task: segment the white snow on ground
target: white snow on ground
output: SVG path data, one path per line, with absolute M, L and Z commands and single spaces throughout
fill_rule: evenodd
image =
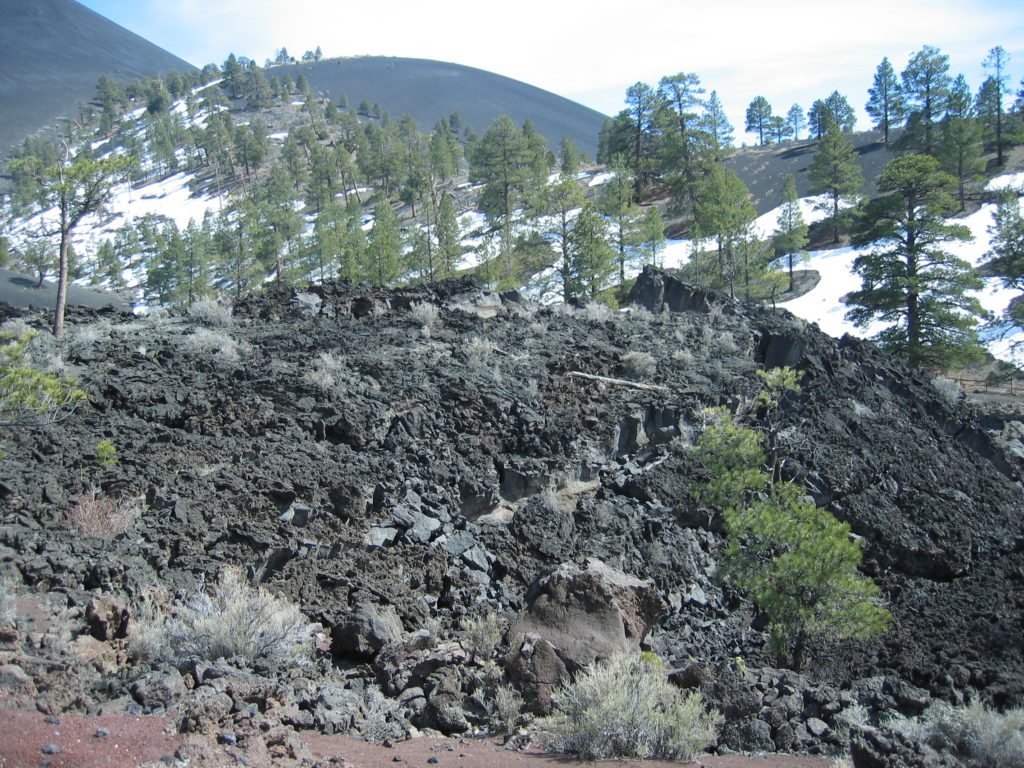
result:
M 611 172 L 602 172 L 594 175 L 589 181 L 588 186 L 592 187 L 604 184 L 614 178 L 615 174 Z
M 107 208 L 117 220 L 111 226 L 118 227 L 130 220 L 140 218 L 148 214 L 162 215 L 174 220 L 180 230 L 186 227 L 190 219 L 195 219 L 197 223 L 201 222 L 207 210 L 217 208 L 217 199 L 190 198 L 189 183 L 194 175 L 184 172 L 179 172 L 151 184 L 132 190 L 126 183 L 117 187 L 112 202 Z
M 269 138 L 276 141 L 283 141 L 288 137 L 288 132 L 276 132 L 268 135 Z
M 986 189 L 992 191 L 1001 190 L 1010 187 L 1019 189 L 1024 187 L 1024 172 L 1019 173 L 1002 175 L 993 179 L 986 185 Z

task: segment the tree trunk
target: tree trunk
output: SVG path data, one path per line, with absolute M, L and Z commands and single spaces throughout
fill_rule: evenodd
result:
M 59 339 L 63 337 L 64 331 L 64 321 L 67 296 L 68 262 L 68 254 L 70 243 L 70 230 L 62 227 L 59 254 L 59 264 L 58 285 L 53 327 L 53 335 Z

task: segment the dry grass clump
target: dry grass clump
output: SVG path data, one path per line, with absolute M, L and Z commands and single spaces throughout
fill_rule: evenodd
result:
M 480 617 L 467 618 L 462 621 L 462 645 L 469 651 L 472 660 L 483 659 L 489 659 L 500 641 L 504 630 L 504 623 L 496 613 L 490 613 Z
M 974 702 L 964 707 L 954 707 L 944 702 L 938 702 L 931 705 L 919 718 L 895 717 L 884 723 L 886 727 L 917 741 L 923 741 L 938 750 L 955 753 L 971 768 L 1024 768 L 1024 708 L 1013 708 L 1001 713 L 988 708 L 980 702 Z
M 425 328 L 432 328 L 438 323 L 440 315 L 438 307 L 434 304 L 426 302 L 414 302 L 410 308 L 410 316 L 413 321 Z
M 589 302 L 582 307 L 581 312 L 584 318 L 591 322 L 598 323 L 602 323 L 606 322 L 612 318 L 614 314 L 613 310 L 606 304 L 599 302 Z
M 464 352 L 466 356 L 469 367 L 475 370 L 481 370 L 487 366 L 495 352 L 497 348 L 495 344 L 488 339 L 477 336 L 473 336 L 464 342 L 462 346 Z
M 233 322 L 233 311 L 229 305 L 221 303 L 210 297 L 204 297 L 193 302 L 188 311 L 190 317 L 208 326 L 223 328 L 230 327 Z
M 586 760 L 625 758 L 677 760 L 689 760 L 702 751 L 715 737 L 715 729 L 719 716 L 717 711 L 705 709 L 699 693 L 686 694 L 669 682 L 661 664 L 635 653 L 623 652 L 588 668 L 557 692 L 555 698 L 557 713 L 548 723 L 553 747 Z
M 640 351 L 631 351 L 624 355 L 622 359 L 622 366 L 627 375 L 635 377 L 647 377 L 653 375 L 658 367 L 655 358 L 648 353 Z
M 273 594 L 262 587 L 249 585 L 237 568 L 226 568 L 221 573 L 217 583 L 197 590 L 180 606 L 168 606 L 165 601 L 149 598 L 140 608 L 129 632 L 129 646 L 136 656 L 144 658 L 167 658 L 176 663 L 191 659 L 215 660 L 221 658 L 240 657 L 250 662 L 258 660 L 272 665 L 291 666 L 305 663 L 309 656 L 316 625 L 310 622 L 294 603 Z
M 184 337 L 183 341 L 185 348 L 200 354 L 210 354 L 225 362 L 237 362 L 247 350 L 247 346 L 235 340 L 227 333 L 223 331 L 201 328 Z
M 508 684 L 497 687 L 494 694 L 493 715 L 492 720 L 499 728 L 501 733 L 508 734 L 514 731 L 518 722 L 524 704 L 524 700 L 517 690 Z
M 137 519 L 143 508 L 143 504 L 141 498 L 121 498 L 104 494 L 94 488 L 79 497 L 65 513 L 65 520 L 68 528 L 83 536 L 108 540 L 112 540 L 124 535 Z
M 14 625 L 17 613 L 16 604 L 16 591 L 13 581 L 7 578 L 0 578 L 0 626 L 10 626 Z

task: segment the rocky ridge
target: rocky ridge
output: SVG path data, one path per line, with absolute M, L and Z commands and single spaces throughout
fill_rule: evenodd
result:
M 1024 661 L 1018 637 L 1024 599 L 1024 489 L 1012 424 L 1001 441 L 928 379 L 862 341 L 830 338 L 783 312 L 743 307 L 648 269 L 637 282 L 631 312 L 532 306 L 515 294 L 484 294 L 469 280 L 388 291 L 342 284 L 269 290 L 236 306 L 230 326 L 174 315 L 145 319 L 77 309 L 63 350 L 36 341 L 38 355 L 58 354 L 89 396 L 88 404 L 57 424 L 6 433 L 0 468 L 0 570 L 21 594 L 18 624 L 0 637 L 0 678 L 6 698 L 48 712 L 169 712 L 184 732 L 231 733 L 238 741 L 273 733 L 284 761 L 310 762 L 282 733 L 298 728 L 394 739 L 416 731 L 467 732 L 494 726 L 497 688 L 513 682 L 534 712 L 546 712 L 558 681 L 615 646 L 652 649 L 671 667 L 677 685 L 700 688 L 725 715 L 718 750 L 839 752 L 848 747 L 864 712 L 876 724 L 889 713 L 919 714 L 934 698 L 959 703 L 977 696 L 998 707 L 1024 704 Z M 749 604 L 714 578 L 723 542 L 720 521 L 694 503 L 691 490 L 703 471 L 690 450 L 711 406 L 737 406 L 757 391 L 756 369 L 787 364 L 803 372 L 802 393 L 782 402 L 780 436 L 786 471 L 866 541 L 865 570 L 878 581 L 895 617 L 893 628 L 878 640 L 820 647 L 803 675 L 773 668 L 761 619 Z M 315 662 L 290 670 L 226 660 L 177 665 L 128 658 L 123 638 L 153 586 L 182 599 L 225 565 L 242 566 L 250 579 L 295 602 L 324 629 Z M 104 496 L 139 499 L 139 518 L 117 538 L 83 535 L 68 523 L 77 501 L 93 487 Z M 119 463 L 104 468 L 95 459 L 95 443 L 105 437 L 117 447 Z M 1 317 L 44 328 L 44 316 L 3 307 Z M 489 622 L 498 629 L 482 641 L 466 629 Z M 33 631 L 21 618 L 34 612 L 44 617 Z

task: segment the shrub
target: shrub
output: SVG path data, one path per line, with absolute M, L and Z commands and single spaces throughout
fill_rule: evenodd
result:
M 72 381 L 56 374 L 43 372 L 33 367 L 27 359 L 27 346 L 36 335 L 30 332 L 16 333 L 5 331 L 0 333 L 0 426 L 12 426 L 40 420 L 45 421 L 55 420 L 61 411 L 72 408 L 86 397 L 85 393 L 76 387 Z
M 587 320 L 596 323 L 604 323 L 613 317 L 613 310 L 606 304 L 600 302 L 592 301 L 584 305 L 582 309 L 583 317 Z
M 504 629 L 503 622 L 497 614 L 490 613 L 482 617 L 467 618 L 462 621 L 463 638 L 462 642 L 465 648 L 470 652 L 471 660 L 484 659 L 490 658 L 501 639 Z
M 221 572 L 218 582 L 207 589 L 201 588 L 173 611 L 153 599 L 146 600 L 129 632 L 129 644 L 135 654 L 142 657 L 166 657 L 176 663 L 196 658 L 210 661 L 238 656 L 250 662 L 257 660 L 276 665 L 294 665 L 304 663 L 308 657 L 315 626 L 304 616 L 296 605 L 260 587 L 249 586 L 238 569 L 228 568 Z
M 439 312 L 438 307 L 434 304 L 426 302 L 416 302 L 411 305 L 410 310 L 410 317 L 418 324 L 425 328 L 432 328 L 439 321 Z
M 94 449 L 94 455 L 96 463 L 105 468 L 110 468 L 117 465 L 119 461 L 116 448 L 111 440 L 106 439 L 98 441 Z
M 636 653 L 620 653 L 581 672 L 574 681 L 562 687 L 555 695 L 556 714 L 549 722 L 554 747 L 586 760 L 622 758 L 689 760 L 714 740 L 718 711 L 706 711 L 700 694 L 695 692 L 686 695 L 668 681 L 661 664 L 644 660 Z
M 362 711 L 364 718 L 360 733 L 368 742 L 379 743 L 393 735 L 393 729 L 388 722 L 391 711 L 388 701 L 377 685 L 372 683 L 367 685 L 363 692 Z
M 653 375 L 655 373 L 657 366 L 655 358 L 648 353 L 640 351 L 631 351 L 622 357 L 622 365 L 627 374 L 636 377 L 644 377 Z
M 140 514 L 142 507 L 141 500 L 137 498 L 119 498 L 103 494 L 96 488 L 79 497 L 66 513 L 66 522 L 69 529 L 83 536 L 108 540 L 113 540 L 124 534 L 132 525 Z
M 935 376 L 931 382 L 932 386 L 939 395 L 950 405 L 956 405 L 963 393 L 960 384 L 956 381 L 940 376 Z
M 233 321 L 232 307 L 222 304 L 210 297 L 203 297 L 192 303 L 188 310 L 189 316 L 209 326 L 224 328 L 231 326 Z
M 463 343 L 463 350 L 466 355 L 469 367 L 475 370 L 482 370 L 489 362 L 496 349 L 496 345 L 488 339 L 474 336 Z
M 494 717 L 492 718 L 500 732 L 506 734 L 511 733 L 515 730 L 524 702 L 523 698 L 515 688 L 510 685 L 506 684 L 496 687 L 494 699 Z
M 245 345 L 238 342 L 225 332 L 206 329 L 204 328 L 195 331 L 184 338 L 186 348 L 198 353 L 213 354 L 224 361 L 233 362 L 238 360 L 246 349 Z
M 966 759 L 971 768 L 1024 768 L 1024 708 L 1011 709 L 1001 713 L 988 709 L 978 701 L 962 708 L 955 708 L 943 702 L 938 702 L 927 709 L 920 720 L 924 739 L 935 748 L 953 752 Z
M 7 578 L 0 578 L 0 626 L 9 626 L 15 624 L 16 614 L 16 597 L 15 588 L 13 582 Z

